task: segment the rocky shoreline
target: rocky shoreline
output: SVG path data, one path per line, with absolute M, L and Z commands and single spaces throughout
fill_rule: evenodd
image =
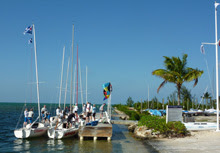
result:
M 149 129 L 145 126 L 138 126 L 137 122 L 136 124 L 131 124 L 128 126 L 128 130 L 134 134 L 134 138 L 135 137 L 139 139 L 146 139 L 159 138 L 163 138 L 166 136 L 159 134 L 161 133 L 155 132 L 154 132 L 150 129 Z M 128 120 L 129 118 L 130 117 L 123 112 L 116 109 L 118 108 L 114 108 L 114 111 L 118 114 L 120 119 L 124 120 Z

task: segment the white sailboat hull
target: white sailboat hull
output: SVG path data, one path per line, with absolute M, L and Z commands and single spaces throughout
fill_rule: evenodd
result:
M 67 129 L 66 128 L 58 129 L 55 130 L 54 127 L 53 128 L 49 128 L 47 132 L 49 138 L 57 139 L 61 139 L 76 136 L 74 135 L 78 134 L 78 128 L 74 128 L 74 127 Z
M 46 133 L 48 129 L 48 127 L 45 127 L 44 124 L 40 123 L 38 123 L 38 127 L 36 128 L 31 128 L 33 127 L 29 128 L 22 128 L 14 130 L 14 133 L 15 137 L 20 138 L 30 138 L 43 136 L 45 133 L 46 135 Z

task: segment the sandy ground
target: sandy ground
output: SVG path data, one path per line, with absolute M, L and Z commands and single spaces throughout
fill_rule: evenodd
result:
M 218 132 L 217 133 L 214 129 L 209 131 L 190 131 L 192 136 L 188 136 L 184 138 L 164 138 L 151 140 L 147 141 L 158 151 L 162 153 L 186 153 L 184 152 L 191 153 L 199 152 L 206 153 L 220 153 L 220 131 Z M 196 122 L 216 122 L 216 116 L 196 116 L 195 119 Z
M 164 139 L 150 140 L 149 143 L 158 151 L 162 153 L 186 153 L 184 152 L 191 153 L 199 152 L 206 153 L 220 153 L 220 132 L 212 131 L 200 131 L 198 132 L 191 132 L 191 135 L 193 136 L 182 138 L 174 138 L 170 139 L 166 138 Z

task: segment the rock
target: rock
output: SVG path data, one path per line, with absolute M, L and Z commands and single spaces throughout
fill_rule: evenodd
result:
M 152 130 L 149 129 L 145 126 L 138 126 L 140 127 L 137 126 L 134 131 L 134 133 L 135 137 L 143 139 L 155 137 L 152 135 Z
M 123 120 L 128 120 L 129 118 L 129 116 L 127 115 L 122 115 L 119 117 Z
M 130 132 L 134 132 L 134 131 L 137 126 L 137 124 L 133 124 L 129 126 L 128 125 L 128 129 Z

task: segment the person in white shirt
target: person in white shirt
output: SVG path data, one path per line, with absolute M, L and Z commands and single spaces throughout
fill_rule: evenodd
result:
M 45 104 L 44 106 L 41 110 L 42 113 L 44 110 L 44 113 L 47 112 L 47 109 Z
M 74 107 L 75 119 L 78 120 L 78 106 L 76 104 Z
M 56 112 L 56 116 L 59 116 L 60 114 L 60 107 L 57 107 Z
M 28 113 L 28 119 L 30 123 L 30 125 L 33 121 L 32 122 L 34 114 L 32 107 Z
M 90 102 L 90 107 L 89 116 L 89 120 L 92 121 L 92 115 L 93 107 L 91 103 Z
M 86 121 L 88 124 L 89 120 L 90 112 L 89 114 L 90 108 L 90 104 L 91 103 L 87 102 L 86 109 Z
M 99 110 L 100 112 L 100 119 L 103 117 L 104 107 L 106 104 L 104 104 L 106 103 L 102 104 Z
M 94 120 L 95 122 L 96 109 L 95 104 L 93 104 L 92 111 L 93 122 Z
M 26 127 L 28 120 L 28 109 L 26 108 L 24 112 L 24 120 L 23 127 Z
M 84 103 L 83 108 L 83 112 L 82 112 L 85 117 L 86 115 L 86 105 Z

